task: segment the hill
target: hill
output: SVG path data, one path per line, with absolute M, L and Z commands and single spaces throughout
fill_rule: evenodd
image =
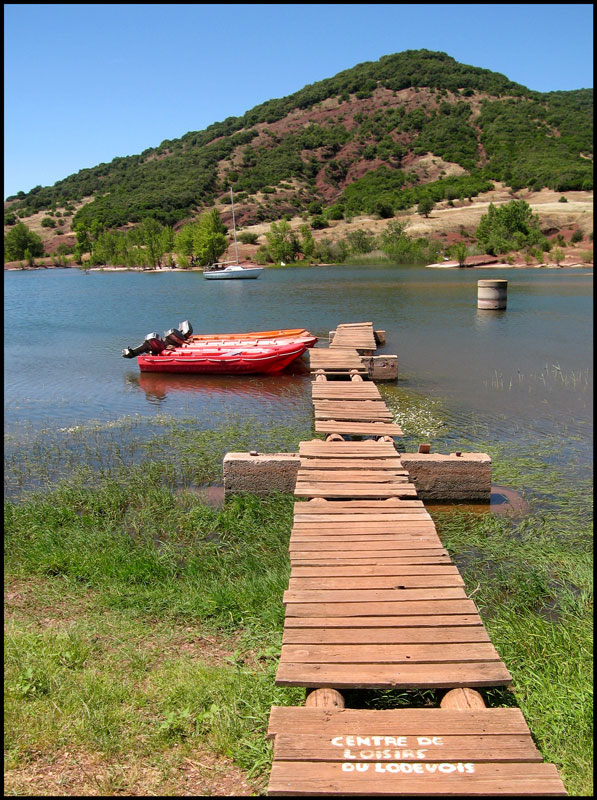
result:
M 425 195 L 437 202 L 471 200 L 492 190 L 496 181 L 515 191 L 592 191 L 592 90 L 535 93 L 495 72 L 460 64 L 443 52 L 407 51 L 368 62 L 311 85 L 287 97 L 266 102 L 238 117 L 232 117 L 130 157 L 118 158 L 72 175 L 48 187 L 37 187 L 9 198 L 5 204 L 5 222 L 44 220 L 42 233 L 48 252 L 73 238 L 61 239 L 81 223 L 96 230 L 126 229 L 149 217 L 175 227 L 196 217 L 204 209 L 217 204 L 226 223 L 231 224 L 229 186 L 233 187 L 238 226 L 255 226 L 270 221 L 324 212 L 329 220 L 346 220 L 362 214 L 384 219 L 413 208 Z

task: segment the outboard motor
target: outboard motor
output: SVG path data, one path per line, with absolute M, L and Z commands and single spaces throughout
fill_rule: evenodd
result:
M 125 358 L 132 358 L 142 354 L 143 353 L 149 352 L 149 346 L 146 340 L 141 345 L 131 348 L 126 348 L 122 350 L 122 356 Z
M 175 347 L 179 347 L 184 344 L 185 338 L 181 331 L 177 329 L 171 329 L 166 331 L 164 335 L 164 340 L 166 344 L 172 345 Z
M 184 338 L 184 339 L 188 339 L 193 333 L 193 329 L 191 323 L 187 320 L 180 323 L 178 329 Z
M 153 355 L 157 355 L 165 349 L 165 345 L 164 341 L 157 332 L 153 332 L 146 335 L 145 340 L 149 349 L 149 352 Z

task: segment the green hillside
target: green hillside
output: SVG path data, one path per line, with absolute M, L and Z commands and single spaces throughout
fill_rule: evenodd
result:
M 59 210 L 71 211 L 85 198 L 91 199 L 74 214 L 73 225 L 83 222 L 98 229 L 113 229 L 151 217 L 169 226 L 189 219 L 216 202 L 229 202 L 228 189 L 233 186 L 240 225 L 279 219 L 285 214 L 298 214 L 314 204 L 335 208 L 336 213 L 378 212 L 384 217 L 418 202 L 426 193 L 436 199 L 472 195 L 485 190 L 491 180 L 501 181 L 515 189 L 547 187 L 561 191 L 592 188 L 592 89 L 541 94 L 531 91 L 500 74 L 459 63 L 442 52 L 407 51 L 362 64 L 304 88 L 288 97 L 268 101 L 244 113 L 149 149 L 136 156 L 123 157 L 71 175 L 49 187 L 38 186 L 7 199 L 6 210 L 15 222 L 43 209 L 52 214 Z M 458 168 L 459 174 L 426 180 L 411 168 L 427 152 Z

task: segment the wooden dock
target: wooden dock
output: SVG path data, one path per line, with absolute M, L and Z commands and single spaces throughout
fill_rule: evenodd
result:
M 315 429 L 327 437 L 300 443 L 295 496 L 305 499 L 296 503 L 289 547 L 291 571 L 288 589 L 284 594 L 285 624 L 276 684 L 307 687 L 306 707 L 272 707 L 268 736 L 274 740 L 274 758 L 268 790 L 269 795 L 566 795 L 554 764 L 543 764 L 520 709 L 488 709 L 474 687 L 505 686 L 512 678 L 494 647 L 460 575 L 441 542 L 432 519 L 417 496 L 392 439 L 401 434 L 376 387 L 354 366 L 360 350 L 368 350 L 374 341 L 372 323 L 338 326 L 332 345 L 334 356 L 326 362 L 321 349 L 311 351 Z M 346 709 L 339 689 L 423 689 L 449 689 L 440 708 L 378 710 Z M 351 441 L 346 438 L 368 436 L 367 440 Z

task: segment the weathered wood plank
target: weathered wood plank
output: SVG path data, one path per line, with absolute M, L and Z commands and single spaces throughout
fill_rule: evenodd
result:
M 441 736 L 477 734 L 481 732 L 486 735 L 526 735 L 530 731 L 520 708 L 495 708 L 471 711 L 459 711 L 436 708 L 403 708 L 382 710 L 360 709 L 345 709 L 331 712 L 327 710 L 288 706 L 272 706 L 270 714 L 267 734 L 269 738 L 278 734 L 292 731 L 298 734 L 319 734 L 324 726 L 333 734 L 390 735 Z
M 360 469 L 346 469 L 342 470 L 334 469 L 322 470 L 315 468 L 308 468 L 300 467 L 297 474 L 297 481 L 306 482 L 314 482 L 318 481 L 326 483 L 335 482 L 351 483 L 356 482 L 369 483 L 408 482 L 408 472 L 402 469 L 390 470 Z
M 364 645 L 393 644 L 425 644 L 483 642 L 490 642 L 489 635 L 483 626 L 440 626 L 434 627 L 373 627 L 331 628 L 327 627 L 311 628 L 292 628 L 287 626 L 284 630 L 282 644 L 349 644 Z
M 413 484 L 407 483 L 381 484 L 356 483 L 344 485 L 339 483 L 331 483 L 327 484 L 296 481 L 294 496 L 317 497 L 377 497 L 400 496 L 404 497 L 411 496 L 416 496 L 416 490 Z
M 374 422 L 359 422 L 352 423 L 332 420 L 326 421 L 320 420 L 316 420 L 315 425 L 315 431 L 319 433 L 338 433 L 348 435 L 380 435 L 399 436 L 403 435 L 402 429 L 396 423 Z
M 321 664 L 281 662 L 278 667 L 275 680 L 276 685 L 316 687 L 328 685 L 337 689 L 350 688 L 451 688 L 508 685 L 511 681 L 511 676 L 501 661 L 486 662 L 423 664 L 419 663 L 413 664 Z
M 385 589 L 464 586 L 464 581 L 458 573 L 439 575 L 395 575 L 358 577 L 354 576 L 346 577 L 290 577 L 288 590 L 334 590 Z
M 368 761 L 377 761 L 376 752 L 381 750 L 381 758 L 390 761 L 410 762 L 423 761 L 429 762 L 472 761 L 476 763 L 491 762 L 542 762 L 542 757 L 529 734 L 479 734 L 425 737 L 373 736 L 331 736 L 326 727 L 318 734 L 278 733 L 275 738 L 274 749 L 274 760 L 301 761 L 346 761 L 346 750 L 351 759 L 357 758 L 364 752 Z M 442 740 L 437 744 L 428 744 L 429 739 Z M 419 738 L 425 743 L 419 745 Z
M 359 565 L 436 564 L 450 563 L 449 553 L 441 548 L 417 549 L 372 554 L 368 551 L 353 551 L 348 555 L 343 555 L 339 552 L 327 553 L 307 552 L 299 552 L 290 556 L 292 568 L 296 566 L 338 566 Z
M 403 464 L 398 456 L 392 458 L 386 457 L 358 458 L 348 458 L 300 457 L 299 461 L 301 469 L 313 469 L 324 470 L 331 469 L 335 470 L 344 469 L 362 469 L 387 470 L 404 470 Z
M 267 794 L 274 796 L 294 795 L 323 796 L 332 794 L 350 796 L 380 795 L 399 796 L 407 795 L 438 796 L 461 796 L 465 795 L 486 796 L 498 795 L 509 796 L 533 795 L 538 796 L 565 796 L 566 792 L 555 766 L 551 764 L 475 763 L 473 774 L 461 774 L 454 765 L 455 772 L 449 775 L 438 773 L 430 774 L 429 765 L 422 765 L 422 774 L 397 774 L 380 764 L 380 772 L 344 772 L 341 763 L 300 762 L 300 768 L 295 761 L 274 761 Z
M 281 651 L 281 663 L 336 664 L 414 664 L 486 662 L 500 661 L 499 655 L 490 642 L 444 643 L 434 644 L 378 644 L 373 648 L 368 644 L 283 644 Z
M 400 564 L 390 565 L 373 564 L 375 565 L 351 566 L 342 567 L 328 565 L 327 567 L 307 567 L 295 566 L 291 572 L 291 578 L 314 578 L 321 579 L 346 577 L 357 579 L 364 577 L 386 577 L 398 579 L 402 577 L 421 577 L 446 576 L 461 577 L 458 568 L 454 565 L 404 565 Z
M 440 599 L 429 600 L 362 602 L 311 602 L 287 603 L 286 608 L 286 617 L 309 617 L 348 616 L 352 617 L 367 616 L 398 616 L 462 614 L 476 613 L 475 605 L 470 599 Z
M 466 592 L 460 587 L 425 587 L 427 588 L 389 589 L 333 590 L 288 590 L 284 592 L 283 599 L 284 604 L 295 603 L 323 604 L 348 602 L 359 603 L 372 603 L 387 602 L 451 600 L 467 598 Z
M 340 501 L 327 501 L 322 499 L 307 501 L 295 501 L 293 508 L 295 516 L 306 514 L 353 514 L 357 513 L 368 514 L 373 512 L 378 513 L 395 513 L 414 508 L 424 509 L 423 501 L 416 499 L 402 499 L 394 498 L 382 501 L 366 500 Z
M 285 630 L 318 628 L 333 629 L 360 628 L 364 629 L 383 628 L 395 629 L 415 627 L 419 629 L 428 628 L 436 630 L 440 627 L 476 627 L 483 629 L 482 622 L 477 612 L 461 614 L 442 614 L 420 615 L 356 617 L 344 616 L 331 616 L 314 618 L 304 617 L 287 617 L 285 623 Z
M 437 535 L 433 534 L 423 534 L 402 539 L 391 538 L 379 541 L 373 540 L 366 542 L 360 540 L 352 542 L 344 541 L 323 542 L 311 541 L 290 541 L 290 556 L 297 555 L 304 552 L 334 554 L 344 557 L 359 552 L 365 552 L 372 556 L 382 558 L 383 554 L 392 555 L 413 549 L 422 550 L 427 548 L 436 549 L 441 545 Z
M 291 545 L 309 545 L 313 543 L 334 543 L 340 546 L 331 548 L 342 550 L 342 543 L 362 543 L 354 546 L 360 549 L 368 547 L 368 543 L 376 543 L 396 541 L 402 542 L 403 548 L 408 546 L 409 541 L 434 541 L 438 547 L 442 544 L 433 528 L 418 528 L 420 529 L 403 533 L 370 531 L 347 533 L 338 531 L 329 533 L 323 531 L 318 534 L 314 532 L 304 533 L 293 531 L 290 541 Z M 308 546 L 298 548 L 293 546 L 291 550 L 304 549 L 313 549 Z M 418 538 L 411 538 L 415 533 Z

